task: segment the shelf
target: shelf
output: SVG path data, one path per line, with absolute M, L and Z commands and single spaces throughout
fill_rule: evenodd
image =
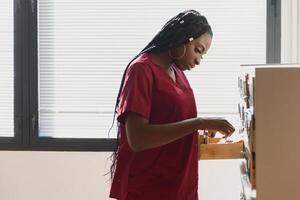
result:
M 252 190 L 251 187 L 251 186 L 250 182 L 249 177 L 246 173 L 245 166 L 246 165 L 245 162 L 242 162 L 241 167 L 241 179 L 243 194 L 244 199 L 242 200 L 256 200 L 256 190 Z

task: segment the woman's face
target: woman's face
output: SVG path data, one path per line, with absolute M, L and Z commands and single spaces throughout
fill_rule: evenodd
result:
M 207 33 L 205 33 L 199 37 L 186 44 L 185 43 L 186 50 L 185 54 L 182 58 L 178 59 L 175 60 L 175 64 L 182 70 L 190 70 L 196 66 L 194 65 L 199 65 L 201 61 L 203 55 L 206 54 L 211 45 L 212 39 L 211 35 Z M 184 50 L 184 45 L 182 45 L 182 46 L 174 50 L 174 55 L 182 55 Z

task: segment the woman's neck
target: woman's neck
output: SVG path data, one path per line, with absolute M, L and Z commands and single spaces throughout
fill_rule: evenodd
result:
M 169 57 L 168 52 L 160 52 L 158 53 L 152 53 L 152 61 L 156 64 L 161 67 L 168 72 L 168 70 L 169 72 L 173 63 L 172 59 Z

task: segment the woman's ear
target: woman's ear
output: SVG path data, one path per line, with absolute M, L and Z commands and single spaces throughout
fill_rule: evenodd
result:
M 173 59 L 179 59 L 183 57 L 184 57 L 184 56 L 186 52 L 186 48 L 185 44 L 182 45 L 173 49 L 169 50 L 169 56 Z

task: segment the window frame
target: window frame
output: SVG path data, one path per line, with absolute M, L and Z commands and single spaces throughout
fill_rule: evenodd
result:
M 99 139 L 95 138 L 39 138 L 37 129 L 39 120 L 38 116 L 38 33 L 37 0 L 14 0 L 14 85 L 14 115 L 15 137 L 0 137 L 0 150 L 19 150 L 42 151 L 113 151 L 116 146 L 116 139 L 106 138 Z M 266 33 L 267 41 L 266 47 L 267 57 L 266 63 L 280 63 L 280 51 L 281 15 L 281 0 L 267 0 L 267 11 L 266 13 L 267 27 Z
M 267 17 L 267 33 L 266 37 L 267 41 L 266 52 L 267 57 L 266 58 L 266 63 L 280 63 L 281 61 L 281 0 L 267 0 L 267 13 L 266 11 Z

